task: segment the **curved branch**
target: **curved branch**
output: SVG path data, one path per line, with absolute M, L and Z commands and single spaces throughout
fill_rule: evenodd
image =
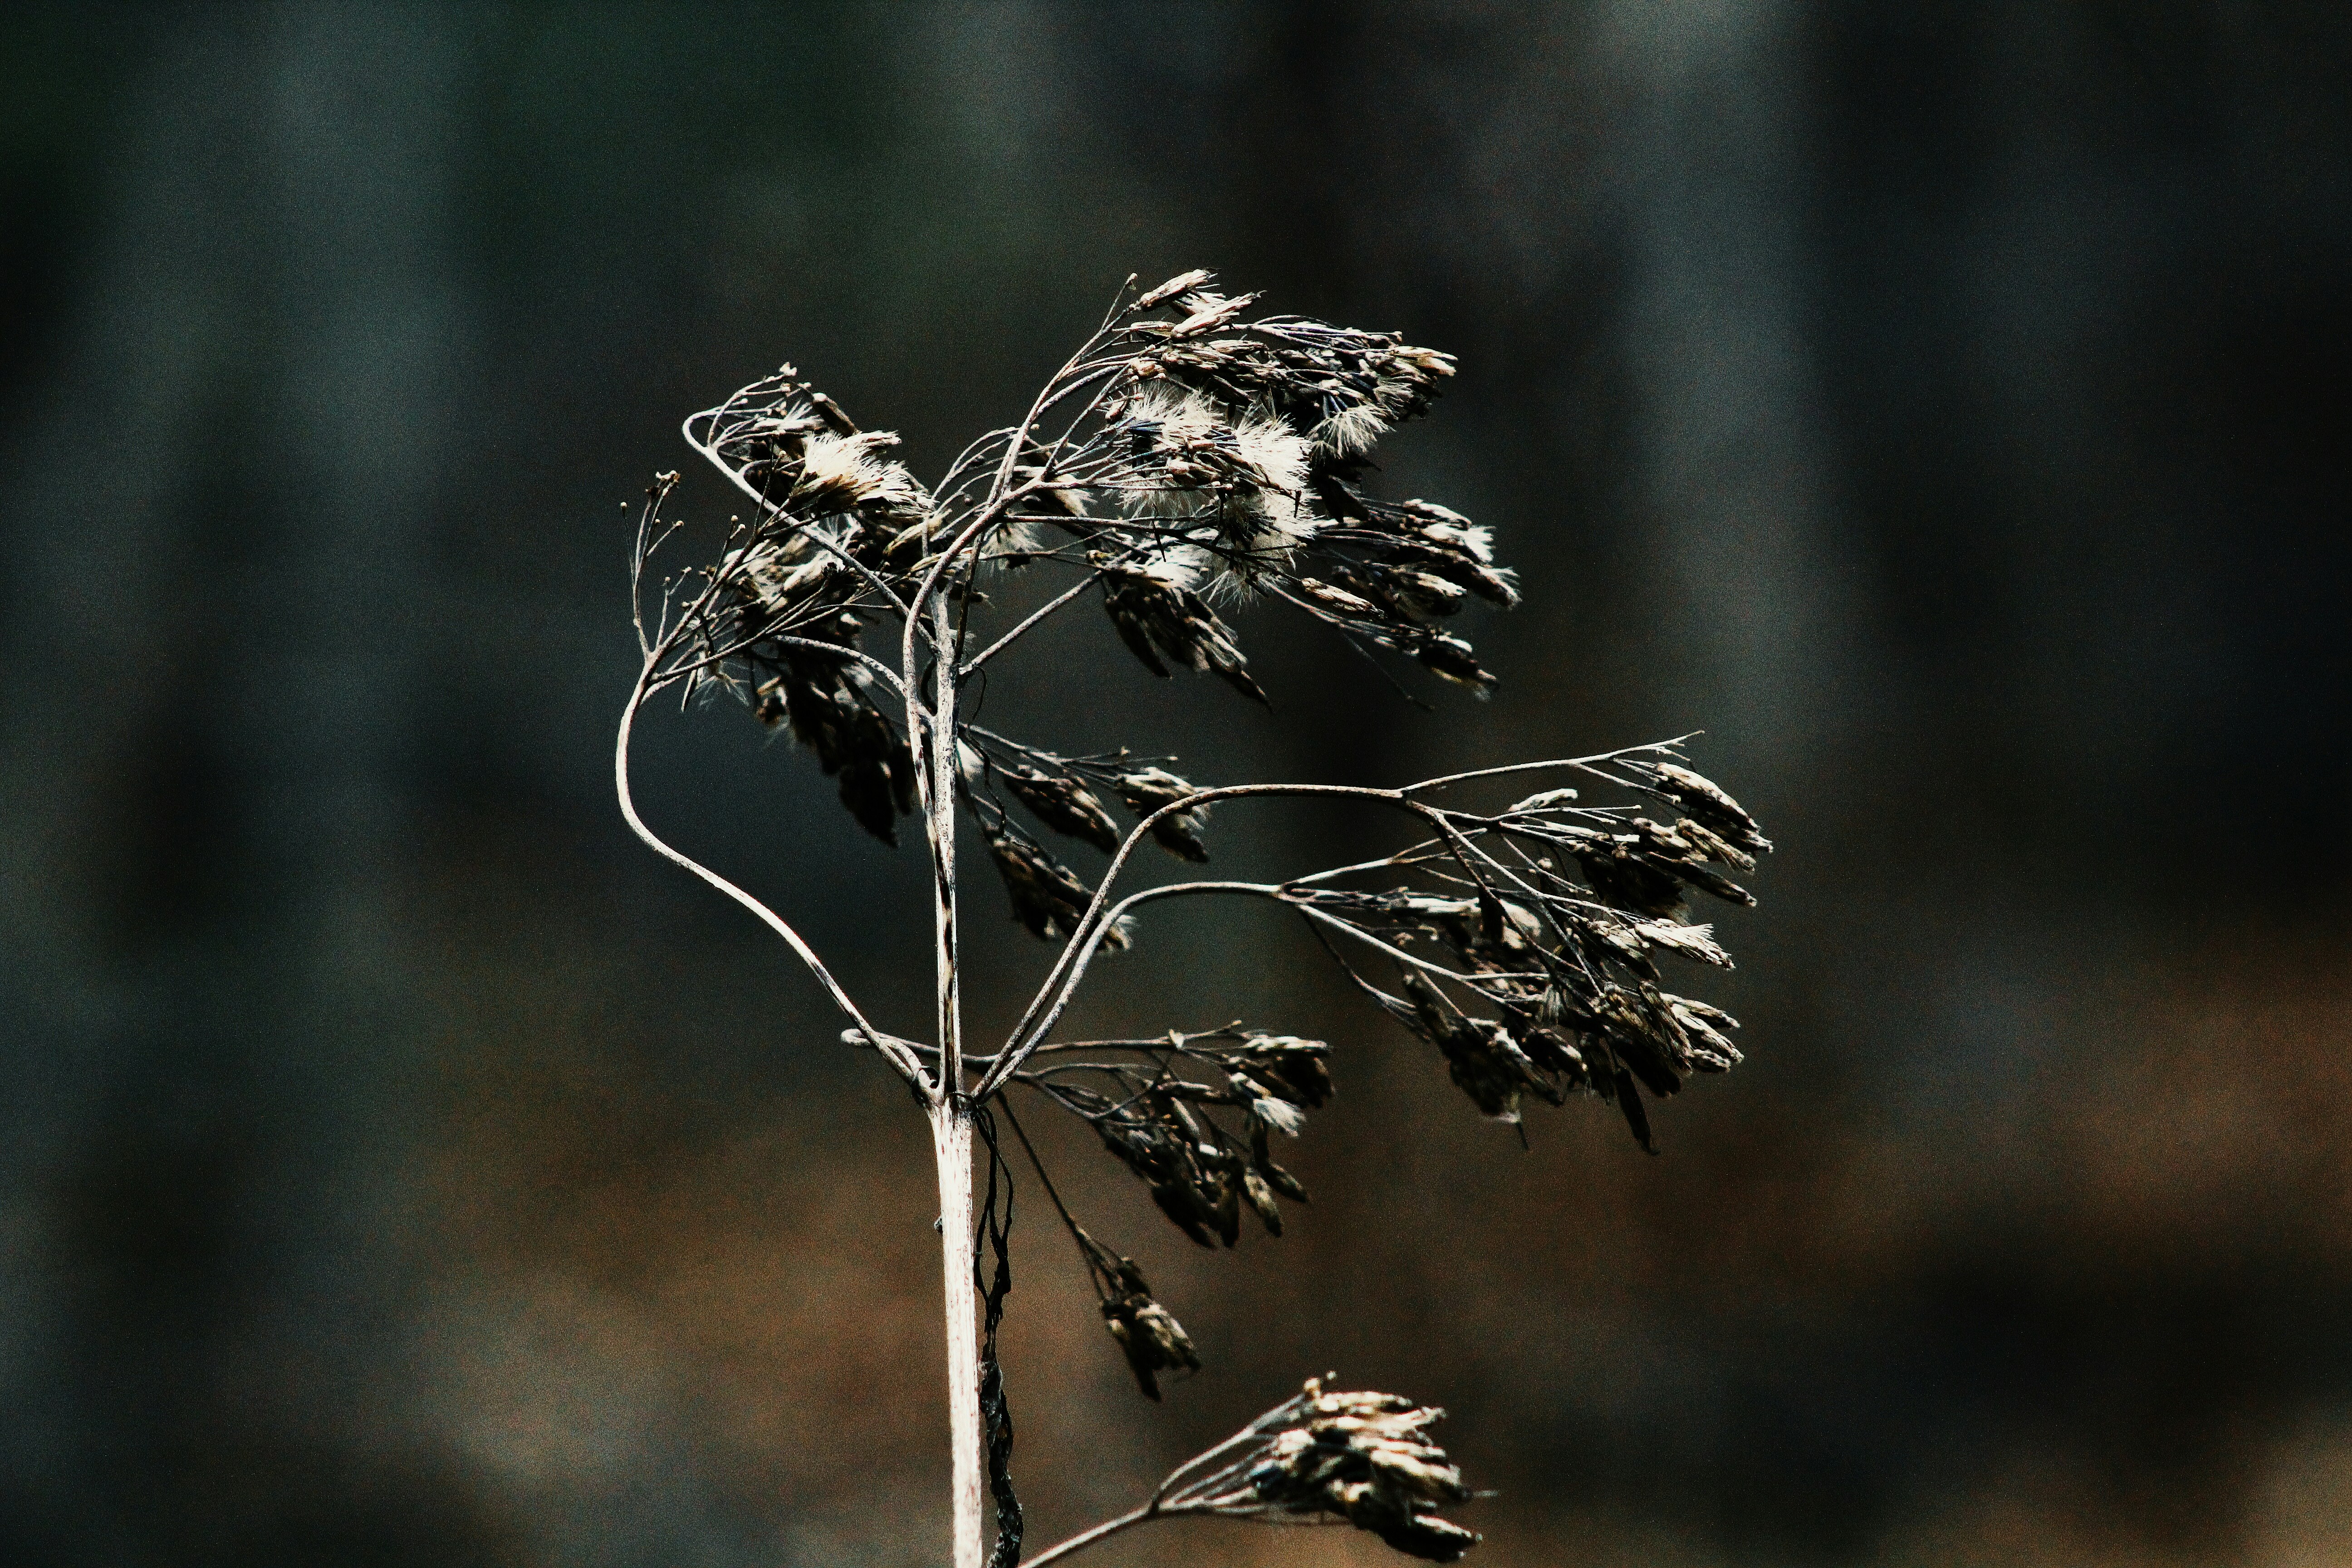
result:
M 1281 884 L 1231 881 L 1181 882 L 1139 890 L 1104 910 L 1103 898 L 1135 837 L 1132 834 L 1099 885 L 1093 903 L 1066 944 L 1057 963 L 973 1093 L 983 1099 L 1019 1068 L 1038 1047 L 1066 1008 L 1101 942 L 1126 914 L 1143 904 L 1164 898 L 1203 893 L 1237 893 L 1279 899 Z M 1344 786 L 1236 786 L 1270 793 L 1286 788 L 1302 792 L 1340 789 Z M 1135 832 L 1140 834 L 1167 811 L 1200 801 L 1197 795 L 1152 815 Z
M 1042 476 L 1066 443 L 1070 433 L 1097 405 L 1127 361 L 1123 359 L 1088 366 L 1087 356 L 1116 332 L 1106 323 L 1077 350 L 1041 391 L 1022 423 L 1012 428 L 1004 451 L 983 502 L 941 551 L 908 601 L 908 616 L 904 658 L 908 684 L 914 681 L 913 633 L 921 608 L 933 595 L 958 555 L 977 543 L 1018 501 L 1048 488 Z M 1021 457 L 1045 412 L 1098 375 L 1105 381 L 1057 442 L 1035 478 L 1015 487 L 1011 484 Z M 960 649 L 935 648 L 936 656 L 951 662 Z M 957 670 L 953 678 L 960 681 L 968 671 Z
M 619 723 L 614 753 L 615 790 L 621 812 L 632 830 L 647 847 L 744 907 L 774 931 L 810 971 L 839 1009 L 919 1091 L 929 1093 L 931 1087 L 928 1075 L 896 1039 L 875 1027 L 803 937 L 765 904 L 732 882 L 668 845 L 647 827 L 635 806 L 629 774 L 629 750 L 635 719 L 648 692 L 649 668 L 637 681 Z
M 999 1053 L 997 1066 L 982 1079 L 977 1094 L 988 1093 L 1027 1057 L 1066 1008 L 1077 979 L 1070 972 L 1075 963 L 1082 969 L 1107 929 L 1103 915 L 1110 889 L 1140 842 L 1160 821 L 1170 815 L 1233 797 L 1331 795 L 1401 802 L 1401 792 L 1360 786 L 1255 784 L 1207 789 L 1163 805 L 1140 820 L 1121 843 L 1097 885 L 1094 897 L 1055 964 Z M 1235 889 L 1273 885 L 1233 884 Z M 1187 888 L 1218 884 L 1176 884 Z M 1431 809 L 1415 805 L 1414 809 L 1425 813 Z M 1126 910 L 1124 900 L 1115 913 Z
M 1212 1470 L 1217 1460 L 1257 1440 L 1296 1412 L 1300 1402 L 1294 1399 L 1258 1417 L 1244 1428 L 1170 1471 L 1143 1504 L 1125 1514 L 1102 1522 L 1027 1560 L 1027 1568 L 1039 1568 L 1146 1522 L 1191 1515 L 1260 1517 L 1254 1509 L 1247 1514 L 1239 1510 L 1246 1505 L 1242 1496 L 1220 1493 L 1219 1487 L 1234 1481 L 1251 1456 Z

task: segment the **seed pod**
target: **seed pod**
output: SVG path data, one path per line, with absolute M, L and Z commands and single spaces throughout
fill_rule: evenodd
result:
M 1252 1145 L 1250 1168 L 1261 1177 L 1274 1192 L 1299 1202 L 1309 1202 L 1307 1191 L 1298 1180 L 1269 1157 L 1267 1130 L 1263 1124 L 1251 1128 Z
M 1734 967 L 1732 960 L 1712 936 L 1712 926 L 1706 924 L 1688 925 L 1661 920 L 1640 922 L 1631 929 L 1643 940 L 1708 963 L 1727 969 Z
M 1757 864 L 1755 858 L 1727 841 L 1702 825 L 1689 818 L 1681 818 L 1675 825 L 1675 833 L 1706 857 L 1744 871 L 1754 871 Z
M 1379 606 L 1352 592 L 1313 578 L 1302 578 L 1295 584 L 1302 596 L 1333 613 L 1350 619 L 1370 620 L 1379 616 Z
M 1413 648 L 1415 658 L 1427 668 L 1443 678 L 1482 692 L 1495 684 L 1494 677 L 1479 665 L 1469 644 L 1448 634 L 1432 632 Z
M 1282 1218 L 1272 1189 L 1264 1176 L 1255 1168 L 1246 1168 L 1242 1172 L 1241 1182 L 1243 1194 L 1272 1236 L 1278 1237 L 1283 1234 Z
M 1137 311 L 1150 310 L 1175 297 L 1209 281 L 1214 275 L 1207 269 L 1198 268 L 1182 273 L 1147 291 L 1135 301 L 1131 309 Z
M 1236 1089 L 1249 1098 L 1272 1097 L 1296 1107 L 1317 1109 L 1325 1104 L 1336 1090 L 1325 1058 L 1329 1048 L 1325 1042 L 1258 1033 L 1248 1036 L 1239 1046 L 1208 1053 L 1226 1069 Z

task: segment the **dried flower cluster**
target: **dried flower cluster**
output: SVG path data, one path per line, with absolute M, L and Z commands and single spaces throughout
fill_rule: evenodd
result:
M 1306 878 L 1276 890 L 1320 929 L 1380 953 L 1397 976 L 1393 992 L 1374 984 L 1334 948 L 1358 984 L 1400 1023 L 1441 1050 L 1454 1081 L 1488 1117 L 1517 1123 L 1528 1094 L 1557 1105 L 1580 1091 L 1615 1100 L 1638 1142 L 1652 1147 L 1650 1123 L 1636 1086 L 1659 1098 L 1675 1094 L 1691 1073 L 1726 1071 L 1741 1058 L 1727 1035 L 1738 1022 L 1712 1005 L 1664 990 L 1659 954 L 1727 968 L 1732 963 L 1706 923 L 1687 923 L 1690 890 L 1744 906 L 1754 899 L 1718 868 L 1748 872 L 1771 846 L 1738 804 L 1705 778 L 1674 763 L 1624 753 L 1580 765 L 1587 773 L 1687 812 L 1668 827 L 1622 806 L 1582 806 L 1574 789 L 1548 789 L 1489 814 L 1431 809 L 1425 818 L 1438 832 L 1379 865 L 1414 872 L 1423 884 L 1360 891 Z M 1643 750 L 1673 756 L 1671 745 Z
M 1078 1229 L 1077 1233 L 1094 1279 L 1106 1326 L 1124 1355 L 1142 1394 L 1156 1402 L 1161 1397 L 1157 1379 L 1161 1373 L 1199 1371 L 1201 1363 L 1190 1339 L 1176 1318 L 1153 1298 L 1141 1270 L 1132 1258 L 1110 1253 Z
M 1082 1121 L 1192 1242 L 1234 1247 L 1249 1212 L 1274 1236 L 1306 1188 L 1270 1154 L 1334 1094 L 1328 1044 L 1235 1026 L 1150 1039 L 1058 1042 L 1054 1032 L 1099 953 L 1140 943 L 1139 911 L 1177 896 L 1255 897 L 1290 908 L 1378 1007 L 1429 1045 L 1481 1113 L 1517 1126 L 1527 1099 L 1612 1100 L 1643 1147 L 1654 1146 L 1645 1102 L 1738 1061 L 1727 1015 L 1666 987 L 1669 962 L 1731 963 L 1688 897 L 1752 903 L 1738 880 L 1771 846 L 1748 814 L 1668 743 L 1441 777 L 1400 788 L 1202 784 L 1127 750 L 1076 756 L 983 729 L 960 701 L 962 690 L 1044 622 L 1092 595 L 1128 652 L 1155 676 L 1205 673 L 1260 704 L 1274 700 L 1234 623 L 1257 605 L 1307 616 L 1379 664 L 1385 654 L 1483 695 L 1494 680 L 1458 626 L 1472 600 L 1507 609 L 1520 597 L 1486 529 L 1431 500 L 1380 500 L 1363 488 L 1375 442 L 1427 408 L 1455 370 L 1451 357 L 1381 333 L 1267 314 L 1197 270 L 1120 300 L 1017 423 L 982 436 L 929 489 L 887 454 L 897 437 L 862 427 L 788 365 L 687 421 L 686 437 L 749 500 L 709 563 L 647 589 L 651 561 L 679 529 L 662 516 L 677 476 L 658 478 L 639 522 L 633 596 L 644 667 L 619 731 L 615 775 L 624 815 L 650 846 L 753 911 L 797 953 L 841 1010 L 846 1040 L 878 1052 L 912 1087 L 934 1125 L 949 1280 L 973 1273 L 973 1234 L 988 1236 L 998 1258 L 982 1350 L 950 1285 L 960 1568 L 977 1568 L 981 1412 L 1005 1562 L 1019 1553 L 1010 1418 L 992 1345 L 1008 1281 L 1009 1185 L 999 1194 L 995 1117 L 1015 1132 L 1089 1271 L 1106 1325 L 1147 1397 L 1202 1361 L 1133 1258 L 1095 1240 L 1068 1209 L 1004 1097 L 1016 1085 Z M 657 838 L 636 815 L 627 784 L 630 724 L 650 696 L 729 694 L 814 753 L 856 821 L 887 843 L 918 815 L 933 868 L 938 1037 L 925 1044 L 880 1030 L 782 915 Z M 1415 1555 L 1449 1562 L 1477 1538 L 1431 1511 L 1468 1494 L 1425 1432 L 1438 1414 L 1382 1394 L 1328 1393 L 1317 1384 L 1238 1436 L 1208 1492 L 1186 1481 L 1129 1521 L 1189 1511 L 1343 1519 Z M 1383 856 L 1278 882 L 1178 880 L 1114 893 L 1145 837 L 1182 863 L 1206 863 L 1211 808 L 1276 796 L 1343 798 L 1385 809 L 1412 842 Z M 1019 926 L 1059 951 L 1017 1024 L 992 1052 L 963 1047 L 956 850 L 960 821 L 976 829 Z M 1606 786 L 1647 807 L 1555 786 L 1491 807 L 1463 804 L 1478 790 L 1540 769 Z M 986 1215 L 969 1223 L 973 1125 L 991 1156 Z M 1108 859 L 1093 876 L 1065 863 L 1072 843 Z
M 1428 1435 L 1444 1413 L 1385 1392 L 1329 1390 L 1328 1376 L 1306 1381 L 1301 1393 L 1171 1473 L 1144 1506 L 1034 1560 L 1037 1568 L 1072 1549 L 1152 1519 L 1202 1514 L 1286 1523 L 1344 1523 L 1375 1534 L 1395 1550 L 1423 1560 L 1452 1563 L 1482 1540 L 1477 1533 L 1436 1515 L 1436 1509 L 1472 1498 L 1456 1467 Z
M 1086 398 L 1051 447 L 1008 468 L 1011 432 L 995 432 L 961 458 L 936 497 L 887 453 L 896 436 L 863 430 L 788 364 L 688 422 L 689 438 L 761 506 L 750 521 L 737 521 L 718 563 L 692 578 L 666 677 L 735 693 L 814 752 L 860 824 L 887 842 L 919 799 L 907 731 L 861 637 L 876 619 L 904 615 L 934 571 L 943 592 L 977 603 L 985 573 L 1052 561 L 1084 571 L 1123 642 L 1157 675 L 1180 668 L 1213 673 L 1255 700 L 1266 700 L 1233 632 L 1209 601 L 1249 592 L 1275 595 L 1362 643 L 1402 650 L 1445 678 L 1481 687 L 1491 682 L 1467 643 L 1435 626 L 1472 596 L 1515 604 L 1510 574 L 1494 566 L 1487 531 L 1433 503 L 1373 501 L 1356 488 L 1376 437 L 1426 408 L 1453 361 L 1394 338 L 1290 317 L 1237 320 L 1255 297 L 1215 294 L 1202 272 L 1128 303 L 1044 403 Z M 1056 758 L 963 726 L 956 738 L 967 779 L 977 763 L 1053 830 L 1106 848 L 1105 788 L 1136 810 L 1180 797 L 1187 784 L 1148 765 L 1125 771 Z M 991 835 L 990 847 L 1024 927 L 1055 939 L 1077 879 L 1018 830 Z M 1011 473 L 988 524 L 943 561 L 940 545 L 960 537 L 955 510 Z M 1172 819 L 1155 836 L 1174 853 L 1202 858 L 1197 823 Z
M 1164 1215 L 1202 1247 L 1236 1244 L 1245 1206 L 1273 1236 L 1283 1232 L 1277 1196 L 1307 1202 L 1305 1185 L 1270 1156 L 1271 1135 L 1298 1136 L 1307 1110 L 1322 1108 L 1335 1092 L 1325 1042 L 1248 1031 L 1237 1024 L 1191 1035 L 1174 1031 L 1159 1039 L 1079 1042 L 1042 1048 L 1015 1079 L 1091 1124 L 1106 1147 L 1142 1180 Z M 1107 1323 L 1147 1397 L 1159 1399 L 1158 1373 L 1198 1370 L 1198 1356 L 1178 1321 L 1153 1296 L 1135 1261 L 1099 1244 L 1063 1209 L 1063 1216 L 1090 1269 Z
M 1444 1413 L 1391 1394 L 1325 1391 L 1321 1380 L 1309 1380 L 1282 1422 L 1254 1456 L 1244 1476 L 1255 1508 L 1292 1517 L 1334 1514 L 1414 1557 L 1443 1563 L 1455 1561 L 1481 1537 L 1434 1514 L 1435 1507 L 1470 1500 L 1458 1470 L 1426 1435 Z

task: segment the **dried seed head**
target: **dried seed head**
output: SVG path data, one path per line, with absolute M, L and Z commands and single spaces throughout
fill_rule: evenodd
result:
M 1114 775 L 1113 786 L 1125 805 L 1139 817 L 1147 817 L 1164 807 L 1187 800 L 1200 792 L 1200 787 L 1155 765 L 1122 771 Z M 1198 863 L 1209 858 L 1201 837 L 1209 807 L 1205 805 L 1170 812 L 1155 823 L 1150 832 L 1155 842 L 1180 858 Z
M 1042 940 L 1063 941 L 1075 932 L 1093 898 L 1092 889 L 1009 821 L 1000 816 L 993 822 L 982 821 L 983 839 L 1010 896 L 1014 920 Z M 1115 925 L 1105 936 L 1105 945 L 1117 950 L 1129 945 L 1129 934 L 1123 925 Z
M 1240 1460 L 1171 1493 L 1171 1510 L 1289 1521 L 1328 1517 L 1376 1534 L 1392 1548 L 1426 1561 L 1454 1563 L 1482 1538 L 1436 1515 L 1435 1508 L 1471 1498 L 1457 1468 L 1428 1435 L 1444 1413 L 1376 1391 L 1328 1391 L 1323 1379 L 1308 1380 L 1299 1396 L 1260 1417 L 1246 1432 L 1256 1443 Z
M 1233 639 L 1232 631 L 1192 589 L 1173 585 L 1146 571 L 1105 564 L 1103 605 L 1124 642 L 1153 673 L 1166 678 L 1170 673 L 1161 658 L 1180 666 L 1214 674 L 1253 700 L 1266 703 L 1265 694 L 1247 671 L 1247 660 Z
M 1443 632 L 1428 632 L 1412 649 L 1417 659 L 1439 677 L 1483 694 L 1494 685 L 1494 677 L 1479 665 L 1468 642 Z
M 1239 1235 L 1239 1177 L 1243 1161 L 1237 1152 L 1202 1137 L 1213 1131 L 1194 1119 L 1180 1100 L 1157 1090 L 1096 1118 L 1092 1123 L 1102 1142 L 1144 1181 L 1155 1203 L 1171 1221 L 1201 1247 L 1234 1246 Z
M 753 713 L 771 727 L 788 723 L 795 739 L 814 752 L 824 773 L 840 776 L 839 797 L 859 823 L 877 837 L 895 846 L 895 817 L 913 811 L 917 803 L 913 754 L 876 700 L 860 669 L 839 661 L 781 649 L 764 667 L 775 671 L 752 690 Z
M 1732 1044 L 1725 1031 L 1738 1029 L 1738 1022 L 1727 1014 L 1706 1004 L 1663 993 L 1663 997 L 1689 1043 L 1692 1064 L 1696 1071 L 1725 1072 L 1743 1059 L 1742 1053 Z
M 1217 1053 L 1219 1059 L 1244 1072 L 1264 1091 L 1307 1109 L 1319 1109 L 1336 1091 L 1327 1061 L 1330 1047 L 1322 1041 L 1255 1033 L 1249 1036 L 1235 1048 Z
M 1072 775 L 1049 773 L 1017 764 L 998 768 L 997 774 L 1012 793 L 1043 822 L 1054 830 L 1083 840 L 1108 853 L 1117 850 L 1121 836 L 1117 824 L 1100 800 L 1082 783 Z
M 1644 941 L 1723 968 L 1734 968 L 1733 960 L 1713 938 L 1711 924 L 1688 925 L 1659 920 L 1639 922 L 1630 929 Z
M 901 464 L 878 458 L 876 453 L 899 442 L 895 433 L 878 431 L 847 436 L 828 433 L 812 436 L 804 442 L 801 472 L 791 491 L 791 503 L 813 513 L 857 508 L 871 513 L 899 518 L 919 517 L 929 510 L 931 500 L 922 485 Z
M 1355 457 L 1371 448 L 1391 427 L 1387 416 L 1376 405 L 1369 402 L 1345 406 L 1313 427 L 1312 438 L 1318 452 L 1336 458 Z
M 1530 1091 L 1556 1105 L 1564 1100 L 1565 1089 L 1525 1050 L 1506 1025 L 1465 1016 L 1419 969 L 1406 968 L 1401 972 L 1401 985 L 1412 1005 L 1402 1018 L 1414 1032 L 1437 1046 L 1447 1060 L 1450 1078 L 1488 1117 L 1509 1124 L 1519 1121 L 1522 1095 Z
M 1191 1342 L 1176 1318 L 1153 1299 L 1143 1275 L 1131 1258 L 1119 1257 L 1108 1270 L 1100 1270 L 1105 1293 L 1100 1307 L 1107 1329 L 1120 1348 L 1142 1394 L 1156 1402 L 1161 1398 L 1157 1378 L 1160 1373 L 1198 1371 L 1201 1363 Z
M 1623 770 L 1643 792 L 1678 806 L 1714 835 L 1741 849 L 1763 854 L 1773 848 L 1748 813 L 1715 784 L 1695 772 L 1674 763 L 1633 761 L 1622 764 Z
M 1660 953 L 1728 967 L 1731 962 L 1709 926 L 1678 919 L 1690 888 L 1743 904 L 1750 895 L 1715 868 L 1748 857 L 1691 817 L 1670 829 L 1612 806 L 1584 807 L 1574 790 L 1556 789 L 1524 797 L 1496 817 L 1465 814 L 1453 837 L 1433 840 L 1391 863 L 1420 868 L 1442 886 L 1371 890 L 1294 882 L 1277 894 L 1326 922 L 1384 942 L 1400 961 L 1394 995 L 1356 974 L 1357 984 L 1410 1030 L 1440 1048 L 1453 1080 L 1486 1116 L 1516 1123 L 1529 1095 L 1559 1104 L 1570 1093 L 1591 1093 L 1617 1102 L 1639 1142 L 1651 1146 L 1642 1095 L 1672 1096 L 1692 1073 L 1720 1072 L 1739 1061 L 1727 1016 L 1661 990 Z M 1507 858 L 1482 847 L 1500 833 L 1517 842 Z M 1559 860 L 1570 858 L 1585 873 L 1582 886 L 1560 874 Z M 1566 854 L 1533 855 L 1519 847 L 1529 837 Z
M 1134 303 L 1133 309 L 1139 310 L 1151 310 L 1170 300 L 1211 280 L 1214 274 L 1206 268 L 1196 268 L 1183 273 L 1144 293 Z

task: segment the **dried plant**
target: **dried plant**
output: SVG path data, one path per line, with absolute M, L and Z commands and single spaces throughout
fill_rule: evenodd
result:
M 1474 598 L 1507 609 L 1519 595 L 1484 528 L 1433 502 L 1378 500 L 1362 489 L 1369 448 L 1392 426 L 1423 412 L 1454 370 L 1449 355 L 1299 317 L 1256 315 L 1199 270 L 1121 299 L 1016 424 L 982 437 L 929 489 L 887 454 L 896 437 L 865 429 L 787 366 L 686 421 L 686 437 L 750 502 L 710 562 L 656 578 L 675 472 L 649 489 L 633 555 L 633 605 L 644 665 L 620 725 L 614 765 L 622 812 L 645 842 L 758 915 L 807 966 L 845 1019 L 845 1040 L 875 1052 L 911 1086 L 931 1121 L 940 1196 L 958 1568 L 979 1568 L 984 1485 L 996 1502 L 995 1568 L 1018 1562 L 1021 1524 L 1008 1465 L 1013 1434 L 993 1342 L 1009 1281 L 1011 1176 L 997 1139 L 1000 1117 L 1020 1144 L 1092 1279 L 1105 1323 L 1146 1396 L 1201 1362 L 1137 1264 L 1079 1225 L 1013 1112 L 1012 1090 L 1084 1121 L 1196 1244 L 1233 1247 L 1248 1212 L 1274 1236 L 1305 1188 L 1271 1153 L 1335 1092 L 1328 1045 L 1234 1025 L 1150 1038 L 1063 1041 L 1054 1034 L 1097 956 L 1133 942 L 1144 906 L 1178 897 L 1250 897 L 1288 907 L 1372 1005 L 1437 1049 L 1454 1082 L 1485 1116 L 1517 1125 L 1528 1096 L 1557 1105 L 1577 1093 L 1612 1102 L 1641 1145 L 1653 1145 L 1646 1101 L 1739 1060 L 1725 1013 L 1664 988 L 1667 963 L 1730 964 L 1688 896 L 1752 903 L 1737 880 L 1770 845 L 1731 796 L 1685 766 L 1680 741 L 1451 774 L 1400 787 L 1202 784 L 1127 750 L 1079 756 L 1041 748 L 972 722 L 962 692 L 1046 619 L 1096 596 L 1127 649 L 1157 676 L 1193 670 L 1266 702 L 1229 616 L 1244 605 L 1278 605 L 1321 623 L 1371 658 L 1392 655 L 1482 695 L 1493 680 L 1451 621 Z M 630 799 L 628 742 L 644 702 L 674 688 L 684 700 L 730 696 L 813 752 L 854 819 L 886 843 L 919 817 L 931 868 L 937 1006 L 928 1042 L 878 1029 L 788 921 L 651 833 Z M 1351 1522 L 1418 1556 L 1449 1562 L 1478 1538 L 1429 1511 L 1469 1495 L 1424 1432 L 1439 1414 L 1388 1394 L 1333 1393 L 1317 1384 L 1171 1477 L 1141 1509 L 1040 1555 L 1039 1563 L 1141 1521 L 1193 1514 Z M 1274 882 L 1186 879 L 1118 891 L 1145 840 L 1186 863 L 1209 860 L 1211 808 L 1273 797 L 1330 797 L 1386 808 L 1410 840 L 1388 854 Z M 1023 927 L 1057 951 L 1017 1024 L 991 1051 L 968 1051 L 962 1032 L 958 823 L 971 823 Z M 1040 837 L 1067 839 L 1108 858 L 1090 884 Z M 1549 786 L 1516 799 L 1465 804 L 1538 773 Z M 976 1137 L 989 1153 L 983 1209 L 973 1213 Z

